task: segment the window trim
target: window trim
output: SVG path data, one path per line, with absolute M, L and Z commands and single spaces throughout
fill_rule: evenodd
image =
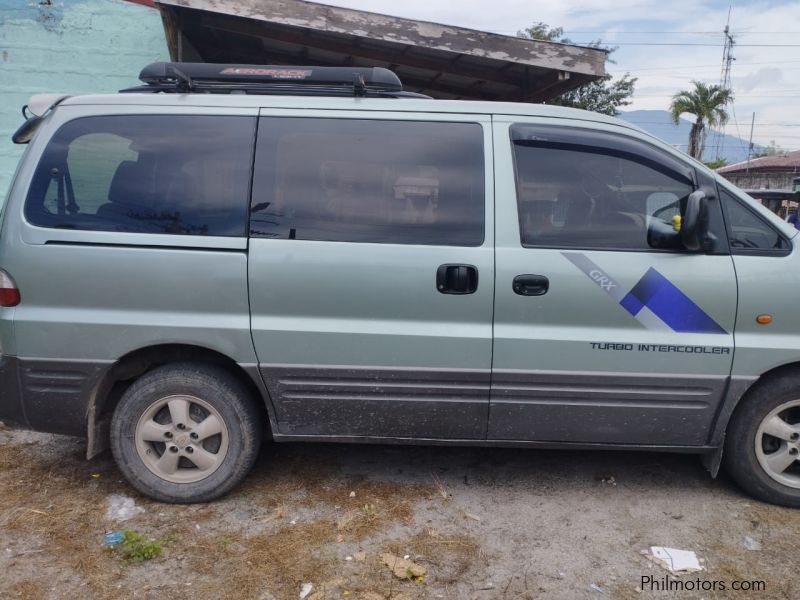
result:
M 256 142 L 254 152 L 249 216 L 251 220 L 254 214 L 255 199 L 253 195 L 256 189 L 256 184 L 258 161 L 259 132 L 264 121 L 275 119 L 285 120 L 290 119 L 369 122 L 390 123 L 411 123 L 452 125 L 457 124 L 478 126 L 481 133 L 479 141 L 480 145 L 482 175 L 481 232 L 480 240 L 470 244 L 434 243 L 383 241 L 292 239 L 293 242 L 303 242 L 368 245 L 372 244 L 432 248 L 478 248 L 485 247 L 489 239 L 492 245 L 496 243 L 488 230 L 492 222 L 488 217 L 487 211 L 494 208 L 494 199 L 489 184 L 494 181 L 495 174 L 490 170 L 494 160 L 491 142 L 491 122 L 480 118 L 486 116 L 455 113 L 440 114 L 420 113 L 411 114 L 391 112 L 354 112 L 330 111 L 331 114 L 276 113 L 271 110 L 267 112 L 262 110 L 259 115 L 256 130 Z M 253 233 L 252 227 L 248 225 L 248 239 L 280 240 L 284 241 L 291 238 L 277 238 Z
M 726 232 L 731 255 L 754 256 L 784 257 L 790 255 L 793 249 L 792 240 L 766 220 L 758 211 L 749 206 L 747 201 L 717 183 L 717 191 L 722 209 Z M 733 231 L 729 215 L 728 202 L 723 201 L 723 192 L 732 198 L 734 202 L 747 211 L 765 226 L 776 234 L 785 243 L 786 247 L 782 249 L 757 249 L 739 248 L 730 243 L 733 239 Z
M 135 112 L 120 111 L 118 106 L 116 110 L 93 112 L 69 117 L 58 121 L 43 140 L 42 145 L 31 165 L 27 185 L 20 203 L 20 217 L 27 233 L 23 236 L 28 243 L 38 244 L 75 242 L 80 244 L 105 246 L 112 245 L 155 247 L 167 246 L 190 249 L 197 248 L 227 250 L 237 250 L 246 249 L 248 245 L 251 195 L 253 180 L 253 163 L 255 154 L 257 129 L 259 116 L 257 110 L 228 110 L 225 106 L 218 110 Z M 247 176 L 244 232 L 240 235 L 210 235 L 117 231 L 50 227 L 32 222 L 28 217 L 28 206 L 34 179 L 52 141 L 65 128 L 81 120 L 103 118 L 136 118 L 141 117 L 184 117 L 207 118 L 228 117 L 247 118 L 252 121 L 249 146 L 251 160 Z
M 676 172 L 676 168 L 682 168 L 685 173 L 675 173 L 690 180 L 694 191 L 701 187 L 701 175 L 694 166 L 681 162 L 654 145 L 642 140 L 617 133 L 591 129 L 583 127 L 569 127 L 556 125 L 516 122 L 509 125 L 509 132 L 514 178 L 517 212 L 517 218 L 520 246 L 524 248 L 535 249 L 573 250 L 686 255 L 725 255 L 729 254 L 728 247 L 728 239 L 724 240 L 724 248 L 719 248 L 713 252 L 693 252 L 686 250 L 647 248 L 622 248 L 607 246 L 536 244 L 524 243 L 523 225 L 520 217 L 519 172 L 515 147 L 515 128 L 524 128 L 540 132 L 544 135 L 549 135 L 551 139 L 543 140 L 540 147 L 553 147 L 557 149 L 580 151 L 613 156 L 612 151 L 621 152 L 621 145 L 636 145 L 647 148 L 669 171 Z M 565 140 L 563 133 L 586 137 L 586 143 Z

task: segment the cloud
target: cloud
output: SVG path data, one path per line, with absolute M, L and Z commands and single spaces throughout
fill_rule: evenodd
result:
M 537 20 L 564 28 L 567 36 L 578 42 L 601 38 L 610 45 L 620 45 L 612 57 L 617 63 L 607 65 L 608 72 L 618 76 L 628 72 L 639 78 L 633 104 L 629 109 L 667 109 L 672 95 L 689 87 L 692 78 L 717 84 L 721 75 L 723 30 L 728 16 L 729 0 L 562 0 L 556 1 L 504 0 L 463 0 L 456 2 L 428 0 L 326 0 L 330 4 L 512 35 Z M 748 136 L 751 113 L 756 112 L 755 140 L 762 144 L 774 139 L 785 148 L 800 148 L 800 127 L 784 127 L 785 123 L 800 124 L 797 108 L 800 99 L 800 73 L 800 48 L 763 46 L 763 44 L 799 44 L 800 4 L 797 0 L 738 0 L 731 13 L 731 27 L 736 39 L 732 77 L 736 100 L 732 111 L 735 115 L 727 129 L 730 134 Z M 655 46 L 626 45 L 632 42 L 650 43 L 707 44 L 712 46 L 683 45 Z
M 750 72 L 746 75 L 741 77 L 733 77 L 732 80 L 735 89 L 745 91 L 750 91 L 763 86 L 774 86 L 783 82 L 783 74 L 782 70 L 776 67 L 765 67 Z

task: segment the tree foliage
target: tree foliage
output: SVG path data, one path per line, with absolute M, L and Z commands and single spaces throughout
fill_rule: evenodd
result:
M 727 166 L 728 162 L 726 157 L 721 157 L 716 159 L 708 161 L 703 161 L 704 165 L 713 170 L 726 166 Z
M 583 85 L 548 102 L 553 104 L 584 109 L 614 116 L 619 113 L 619 108 L 630 104 L 637 78 L 627 73 L 616 80 L 609 74 L 598 80 Z M 518 32 L 518 36 L 529 39 L 565 43 L 574 43 L 564 35 L 563 27 L 550 27 L 547 23 L 537 22 Z M 606 51 L 609 55 L 614 52 L 616 48 L 604 46 L 600 39 L 588 43 L 588 46 Z M 609 59 L 608 62 L 615 62 Z
M 726 105 L 733 100 L 733 92 L 715 84 L 707 84 L 697 81 L 692 81 L 693 89 L 679 92 L 673 96 L 670 108 L 671 117 L 674 123 L 678 125 L 681 114 L 688 113 L 694 115 L 697 119 L 692 125 L 689 136 L 688 154 L 699 160 L 704 152 L 707 128 L 722 126 L 729 120 Z
M 754 159 L 755 158 L 783 155 L 787 153 L 780 145 L 776 144 L 775 140 L 771 140 L 770 144 L 766 147 L 762 148 L 757 152 L 753 154 Z

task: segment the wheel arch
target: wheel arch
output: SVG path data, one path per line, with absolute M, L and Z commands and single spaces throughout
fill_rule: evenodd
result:
M 737 408 L 749 393 L 777 377 L 792 374 L 800 378 L 800 360 L 776 366 L 757 377 L 731 377 L 726 394 L 723 401 L 709 439 L 709 445 L 714 446 L 714 450 L 704 456 L 703 462 L 713 477 L 717 476 L 721 465 L 726 433 L 730 422 Z
M 230 373 L 246 386 L 257 402 L 257 407 L 261 411 L 268 434 L 274 431 L 274 417 L 270 398 L 256 365 L 242 365 L 219 351 L 192 344 L 161 344 L 145 347 L 132 351 L 120 358 L 108 368 L 99 379 L 88 402 L 87 411 L 87 458 L 92 458 L 107 448 L 111 414 L 125 391 L 137 378 L 156 367 L 177 362 L 193 362 L 220 366 Z

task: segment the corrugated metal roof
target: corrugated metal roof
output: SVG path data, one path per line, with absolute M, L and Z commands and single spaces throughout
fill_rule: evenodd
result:
M 749 171 L 766 170 L 796 170 L 800 169 L 800 150 L 780 155 L 762 157 L 745 161 L 722 167 L 715 171 L 721 174 L 732 173 L 749 170 Z

